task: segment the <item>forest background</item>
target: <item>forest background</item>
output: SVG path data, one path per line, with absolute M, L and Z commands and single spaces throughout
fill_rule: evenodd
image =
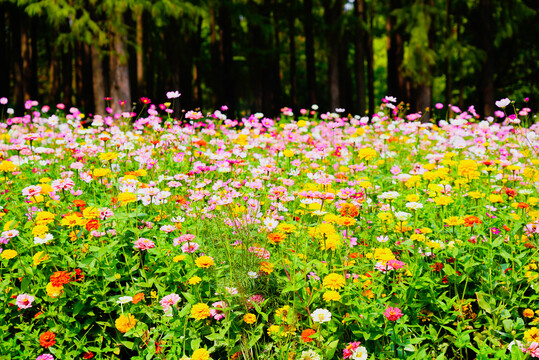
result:
M 352 114 L 374 113 L 377 102 L 387 94 L 410 104 L 411 111 L 423 111 L 439 101 L 465 108 L 473 104 L 477 112 L 484 116 L 493 115 L 495 100 L 504 97 L 520 101 L 529 96 L 530 107 L 537 109 L 539 74 L 539 20 L 536 0 L 196 0 L 189 1 L 173 0 L 0 0 L 0 96 L 8 96 L 16 111 L 23 111 L 25 100 L 37 100 L 49 104 L 61 102 L 68 106 L 78 106 L 83 112 L 103 114 L 109 105 L 113 110 L 141 110 L 141 97 L 151 98 L 154 103 L 166 101 L 166 91 L 178 90 L 183 94 L 175 104 L 178 108 L 212 110 L 227 104 L 230 117 L 258 111 L 274 117 L 284 105 L 296 109 L 316 104 L 322 109 L 344 108 Z M 122 109 L 117 100 L 125 100 L 126 104 Z

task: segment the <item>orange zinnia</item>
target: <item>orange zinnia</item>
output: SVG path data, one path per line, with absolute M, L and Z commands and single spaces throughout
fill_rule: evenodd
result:
M 340 213 L 344 218 L 345 216 L 352 217 L 357 217 L 359 213 L 359 212 L 358 208 L 354 205 L 349 203 L 345 203 L 341 205 Z
M 59 271 L 54 273 L 54 274 L 50 276 L 50 281 L 54 287 L 60 287 L 64 285 L 64 284 L 68 284 L 71 280 L 70 278 L 70 274 L 64 271 Z
M 46 333 L 41 334 L 39 338 L 40 344 L 43 348 L 47 348 L 54 345 L 55 343 L 55 335 L 53 332 L 49 331 L 45 332 Z
M 133 304 L 137 304 L 139 302 L 144 299 L 144 293 L 137 293 L 137 294 L 133 296 L 133 301 L 132 299 Z
M 471 227 L 475 224 L 481 224 L 482 222 L 478 217 L 474 216 L 468 216 L 464 218 L 465 226 L 470 227 Z
M 310 342 L 314 340 L 310 337 L 316 333 L 316 331 L 312 329 L 307 329 L 303 331 L 302 330 L 301 337 L 302 341 L 307 342 L 305 343 Z

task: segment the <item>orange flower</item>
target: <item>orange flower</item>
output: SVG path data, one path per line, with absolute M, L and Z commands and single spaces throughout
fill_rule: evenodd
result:
M 144 299 L 144 293 L 137 293 L 137 294 L 133 296 L 133 301 L 132 299 L 133 304 L 136 304 Z
M 303 331 L 302 330 L 301 337 L 302 341 L 307 342 L 305 343 L 310 342 L 314 340 L 310 337 L 316 333 L 316 331 L 312 329 L 307 329 Z
M 90 232 L 90 231 L 99 229 L 100 224 L 98 219 L 90 219 L 86 224 L 86 230 Z
M 345 203 L 341 205 L 341 207 L 340 212 L 341 216 L 345 217 L 353 217 L 353 218 L 358 216 L 359 212 L 358 208 L 354 205 L 349 203 Z
M 528 204 L 523 202 L 519 202 L 517 206 L 517 208 L 528 209 L 529 207 L 529 205 Z
M 85 201 L 77 199 L 78 200 L 74 200 L 73 203 L 76 207 L 82 208 L 86 206 L 86 205 Z
M 282 242 L 283 242 L 286 237 L 286 235 L 281 233 L 272 233 L 268 234 L 268 240 L 273 244 L 278 244 Z
M 474 216 L 467 216 L 464 218 L 465 226 L 468 227 L 473 227 L 474 224 L 481 224 L 482 222 L 478 217 Z
M 53 332 L 49 331 L 45 332 L 46 333 L 41 334 L 39 338 L 40 344 L 43 348 L 47 348 L 54 345 L 56 343 L 55 340 L 55 335 Z
M 54 273 L 54 274 L 50 276 L 50 281 L 54 287 L 61 287 L 65 284 L 67 284 L 71 281 L 70 277 L 71 278 L 70 274 L 64 271 L 59 271 Z

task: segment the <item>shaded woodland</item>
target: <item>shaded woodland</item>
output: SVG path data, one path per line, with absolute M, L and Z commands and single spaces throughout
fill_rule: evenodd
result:
M 493 115 L 494 101 L 502 97 L 518 100 L 529 97 L 531 107 L 537 108 L 539 75 L 539 30 L 536 0 L 248 0 L 129 0 L 125 1 L 105 0 L 0 0 L 0 89 L 0 96 L 7 96 L 16 109 L 24 109 L 24 100 L 33 99 L 49 104 L 61 102 L 68 106 L 76 106 L 89 113 L 103 113 L 108 105 L 119 111 L 118 99 L 140 108 L 140 97 L 149 97 L 155 103 L 166 101 L 166 91 L 179 90 L 182 94 L 177 105 L 184 109 L 201 108 L 208 111 L 226 104 L 234 115 L 245 111 L 260 111 L 267 115 L 275 115 L 284 105 L 296 109 L 316 104 L 322 109 L 344 108 L 353 114 L 373 113 L 382 96 L 389 95 L 410 104 L 410 110 L 423 111 L 438 101 L 465 107 L 473 104 L 481 115 Z

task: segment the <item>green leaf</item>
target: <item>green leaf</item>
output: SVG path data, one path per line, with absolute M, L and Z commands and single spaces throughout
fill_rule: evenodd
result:
M 476 294 L 478 304 L 483 310 L 490 314 L 492 312 L 493 308 L 492 304 L 494 303 L 495 306 L 495 300 L 489 295 L 485 293 L 479 292 L 477 293 Z

